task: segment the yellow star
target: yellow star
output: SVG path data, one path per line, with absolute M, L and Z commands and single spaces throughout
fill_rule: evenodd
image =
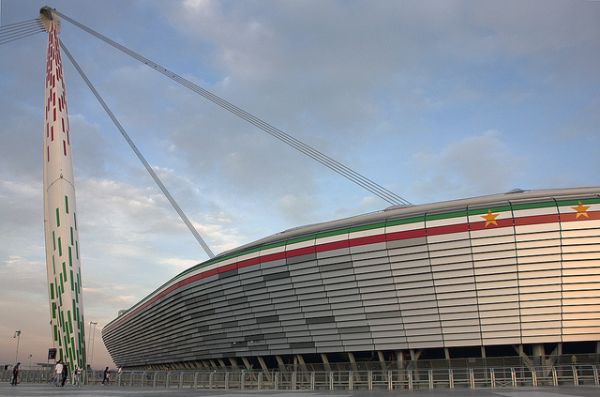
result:
M 589 218 L 589 214 L 587 212 L 590 206 L 588 205 L 583 205 L 581 201 L 579 201 L 577 207 L 570 207 L 573 209 L 577 212 L 576 215 L 576 219 L 579 219 L 580 215 L 582 217 Z
M 489 209 L 486 215 L 481 216 L 485 221 L 486 219 L 485 227 L 487 227 L 490 225 L 496 225 L 497 227 L 496 217 L 500 214 L 495 214 Z

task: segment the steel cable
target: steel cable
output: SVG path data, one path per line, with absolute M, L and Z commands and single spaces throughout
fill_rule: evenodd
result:
M 57 11 L 52 11 L 67 21 L 98 38 L 117 49 L 152 68 L 181 85 L 191 90 L 250 123 L 324 165 L 328 168 L 341 175 L 393 205 L 411 205 L 408 201 L 371 180 L 319 151 L 257 117 L 241 109 L 222 98 L 148 59 L 86 26 Z
M 60 39 L 59 44 L 73 65 L 115 125 L 136 155 L 172 206 L 206 253 L 211 258 L 215 257 L 212 251 L 177 203 L 143 155 L 129 136 L 116 117 L 90 81 L 79 65 L 75 60 L 62 41 Z
M 9 25 L 5 25 L 4 27 L 0 28 L 0 45 L 15 41 L 20 39 L 26 37 L 42 32 L 44 29 L 40 24 L 39 20 L 35 19 L 21 23 Z

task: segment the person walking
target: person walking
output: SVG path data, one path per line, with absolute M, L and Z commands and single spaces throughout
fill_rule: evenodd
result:
M 66 381 L 69 374 L 68 365 L 64 365 L 63 368 L 62 374 L 61 387 L 64 387 Z
M 109 367 L 107 366 L 104 371 L 103 375 L 103 379 L 102 383 L 103 385 L 106 384 L 108 385 L 110 381 L 110 374 Z
M 74 382 L 75 386 L 80 387 L 81 383 L 81 375 L 82 371 L 80 367 L 78 366 L 77 365 L 74 371 Z
M 62 380 L 62 374 L 64 366 L 61 360 L 59 360 L 55 365 L 54 372 L 55 376 L 54 381 L 55 386 L 57 387 L 61 384 Z
M 12 386 L 16 386 L 18 383 L 18 377 L 20 369 L 20 362 L 18 362 L 13 368 L 12 375 L 13 373 L 12 381 L 11 379 L 11 384 Z

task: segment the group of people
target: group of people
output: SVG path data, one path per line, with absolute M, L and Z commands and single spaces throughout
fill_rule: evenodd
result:
M 58 360 L 54 366 L 53 375 L 53 384 L 57 387 L 64 387 L 64 386 L 69 375 L 69 369 L 68 365 L 63 363 L 62 360 Z M 12 374 L 11 385 L 15 386 L 19 383 L 18 381 L 20 370 L 20 362 L 13 367 Z M 73 382 L 75 386 L 79 387 L 81 383 L 81 376 L 82 370 L 76 365 L 73 375 Z M 103 373 L 102 385 L 106 385 L 110 383 L 110 372 L 109 367 L 106 367 Z M 121 368 L 118 369 L 119 376 L 121 372 Z
M 64 386 L 69 375 L 69 370 L 68 365 L 65 364 L 64 365 L 60 359 L 55 365 L 54 370 L 54 382 L 53 382 L 56 387 L 64 387 Z M 81 369 L 77 365 L 74 371 L 73 376 L 74 385 L 79 387 L 81 383 Z

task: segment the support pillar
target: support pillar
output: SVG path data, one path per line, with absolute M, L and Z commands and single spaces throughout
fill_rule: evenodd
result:
M 331 367 L 326 354 L 325 353 L 321 353 L 320 355 L 326 371 L 331 372 Z
M 242 357 L 242 360 L 246 369 L 251 370 L 252 370 L 252 366 L 249 361 L 246 357 Z
M 230 357 L 229 360 L 231 367 L 237 370 L 239 368 L 238 365 L 237 361 L 235 357 Z
M 277 355 L 275 356 L 277 363 L 278 367 L 281 372 L 284 372 L 286 369 L 285 364 L 281 356 Z
M 445 360 L 450 360 L 450 355 L 449 350 L 446 346 L 444 349 Z
M 357 363 L 355 359 L 354 354 L 351 352 L 347 352 L 348 358 L 351 364 L 352 369 L 354 372 L 358 372 L 358 368 Z

